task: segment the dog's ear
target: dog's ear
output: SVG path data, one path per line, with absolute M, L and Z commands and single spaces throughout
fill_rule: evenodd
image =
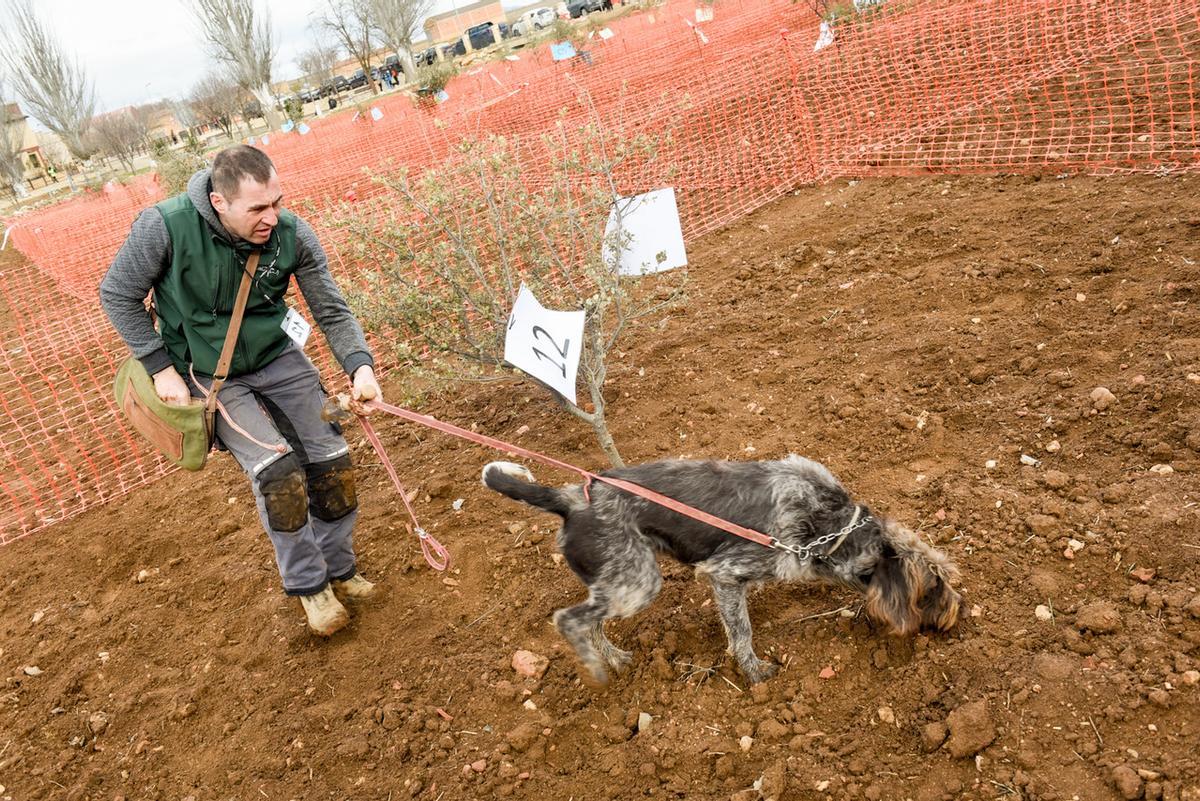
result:
M 958 619 L 961 597 L 950 584 L 958 576 L 956 568 L 944 554 L 925 543 L 913 531 L 887 520 L 882 527 L 883 540 L 881 552 L 867 590 L 866 610 L 870 616 L 890 626 L 896 635 L 910 635 L 923 626 L 945 631 L 954 626 Z
M 871 576 L 866 593 L 866 612 L 873 619 L 888 626 L 894 635 L 905 636 L 914 633 L 920 625 L 922 617 L 917 601 L 918 597 L 912 589 L 910 564 L 885 540 Z

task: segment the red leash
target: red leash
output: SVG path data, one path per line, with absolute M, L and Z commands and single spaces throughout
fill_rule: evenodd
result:
M 396 416 L 509 454 L 518 455 L 577 473 L 584 478 L 584 491 L 586 497 L 588 484 L 592 481 L 600 481 L 651 501 L 674 511 L 732 534 L 768 547 L 778 547 L 779 541 L 773 537 L 722 519 L 636 484 L 620 479 L 599 475 L 551 457 L 440 421 L 430 416 L 416 413 L 381 401 L 365 401 L 364 406 L 386 412 Z M 364 417 L 359 416 L 368 435 L 401 493 L 404 494 L 394 471 L 375 435 Z M 417 530 L 422 539 L 422 549 L 428 538 L 444 555 L 446 551 L 418 526 Z M 409 507 L 415 525 L 417 520 Z
M 358 415 L 359 419 L 367 438 L 379 456 L 401 498 L 412 521 L 415 532 L 418 536 L 423 555 L 429 565 L 436 570 L 443 571 L 449 566 L 450 556 L 447 550 L 431 535 L 420 526 L 403 486 L 381 442 L 366 416 Z

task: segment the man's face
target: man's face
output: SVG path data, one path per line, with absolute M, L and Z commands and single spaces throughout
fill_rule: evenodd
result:
M 265 244 L 278 222 L 282 201 L 282 190 L 276 172 L 272 171 L 267 183 L 261 183 L 249 176 L 242 177 L 236 197 L 228 198 L 215 191 L 210 194 L 210 199 L 222 223 L 229 232 L 253 244 Z

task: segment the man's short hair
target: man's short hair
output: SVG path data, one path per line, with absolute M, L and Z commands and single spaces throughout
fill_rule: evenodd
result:
M 235 145 L 219 152 L 214 160 L 211 175 L 212 190 L 220 194 L 228 200 L 232 200 L 237 196 L 242 180 L 247 177 L 263 184 L 268 182 L 274 169 L 273 163 L 261 150 L 247 145 Z

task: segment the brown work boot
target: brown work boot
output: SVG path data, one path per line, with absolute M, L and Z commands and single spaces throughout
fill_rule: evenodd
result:
M 335 580 L 331 581 L 331 585 L 338 596 L 344 600 L 354 602 L 366 600 L 374 596 L 376 586 L 357 573 L 350 578 L 344 581 Z
M 344 627 L 349 623 L 349 614 L 334 594 L 331 586 L 327 586 L 321 591 L 315 594 L 299 597 L 305 612 L 309 628 L 316 634 L 326 637 L 330 636 Z

